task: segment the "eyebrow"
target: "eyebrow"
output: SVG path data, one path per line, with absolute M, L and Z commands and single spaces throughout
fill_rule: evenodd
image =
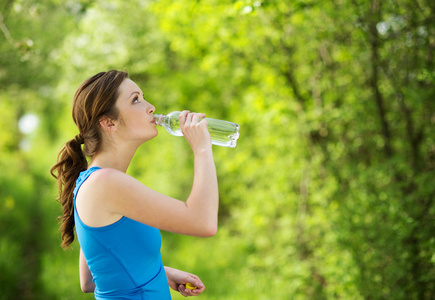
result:
M 136 91 L 134 91 L 134 93 L 133 91 L 129 97 L 130 98 L 134 95 L 132 94 L 136 94 L 140 95 L 140 92 Z

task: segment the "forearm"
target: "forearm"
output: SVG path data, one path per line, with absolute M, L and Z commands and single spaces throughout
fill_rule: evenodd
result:
M 211 148 L 195 153 L 194 164 L 194 179 L 191 193 L 186 203 L 195 213 L 198 217 L 197 221 L 199 226 L 210 231 L 205 235 L 214 235 L 217 230 L 218 202 L 219 202 L 218 187 L 216 169 Z

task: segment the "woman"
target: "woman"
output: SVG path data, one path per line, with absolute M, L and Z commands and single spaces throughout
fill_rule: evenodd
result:
M 125 173 L 138 146 L 158 135 L 153 115 L 156 108 L 145 100 L 141 89 L 123 72 L 113 70 L 100 73 L 86 80 L 76 92 L 73 104 L 73 119 L 80 133 L 66 144 L 59 154 L 57 164 L 52 167 L 51 174 L 57 179 L 60 193 L 59 200 L 63 207 L 61 230 L 64 249 L 73 242 L 75 226 L 80 246 L 80 281 L 83 292 L 94 292 L 96 299 L 171 299 L 168 286 L 186 296 L 198 295 L 206 289 L 200 279 L 195 275 L 163 266 L 160 254 L 161 238 L 159 229 L 176 233 L 201 237 L 213 236 L 217 230 L 218 192 L 216 172 L 212 152 L 211 140 L 204 114 L 183 111 L 179 118 L 181 129 L 194 154 L 194 178 L 191 193 L 186 201 L 180 201 L 152 190 Z M 195 286 L 193 290 L 186 288 L 187 282 Z

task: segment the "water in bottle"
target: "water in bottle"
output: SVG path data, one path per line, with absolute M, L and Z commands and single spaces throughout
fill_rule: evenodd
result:
M 239 138 L 239 125 L 231 122 L 216 119 L 208 118 L 204 118 L 207 120 L 208 128 L 211 136 L 212 142 L 215 145 L 233 148 L 236 147 L 238 136 Z M 171 134 L 175 136 L 183 136 L 179 123 L 178 115 L 179 116 L 181 112 L 177 111 L 174 111 L 166 115 L 160 114 L 155 114 L 154 116 L 156 124 L 162 126 Z

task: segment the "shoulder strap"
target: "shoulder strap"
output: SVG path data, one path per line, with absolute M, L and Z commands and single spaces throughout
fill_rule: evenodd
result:
M 74 203 L 76 198 L 77 193 L 84 181 L 94 172 L 102 168 L 98 167 L 93 167 L 80 173 L 79 176 L 76 181 L 76 185 L 73 192 L 74 196 Z

